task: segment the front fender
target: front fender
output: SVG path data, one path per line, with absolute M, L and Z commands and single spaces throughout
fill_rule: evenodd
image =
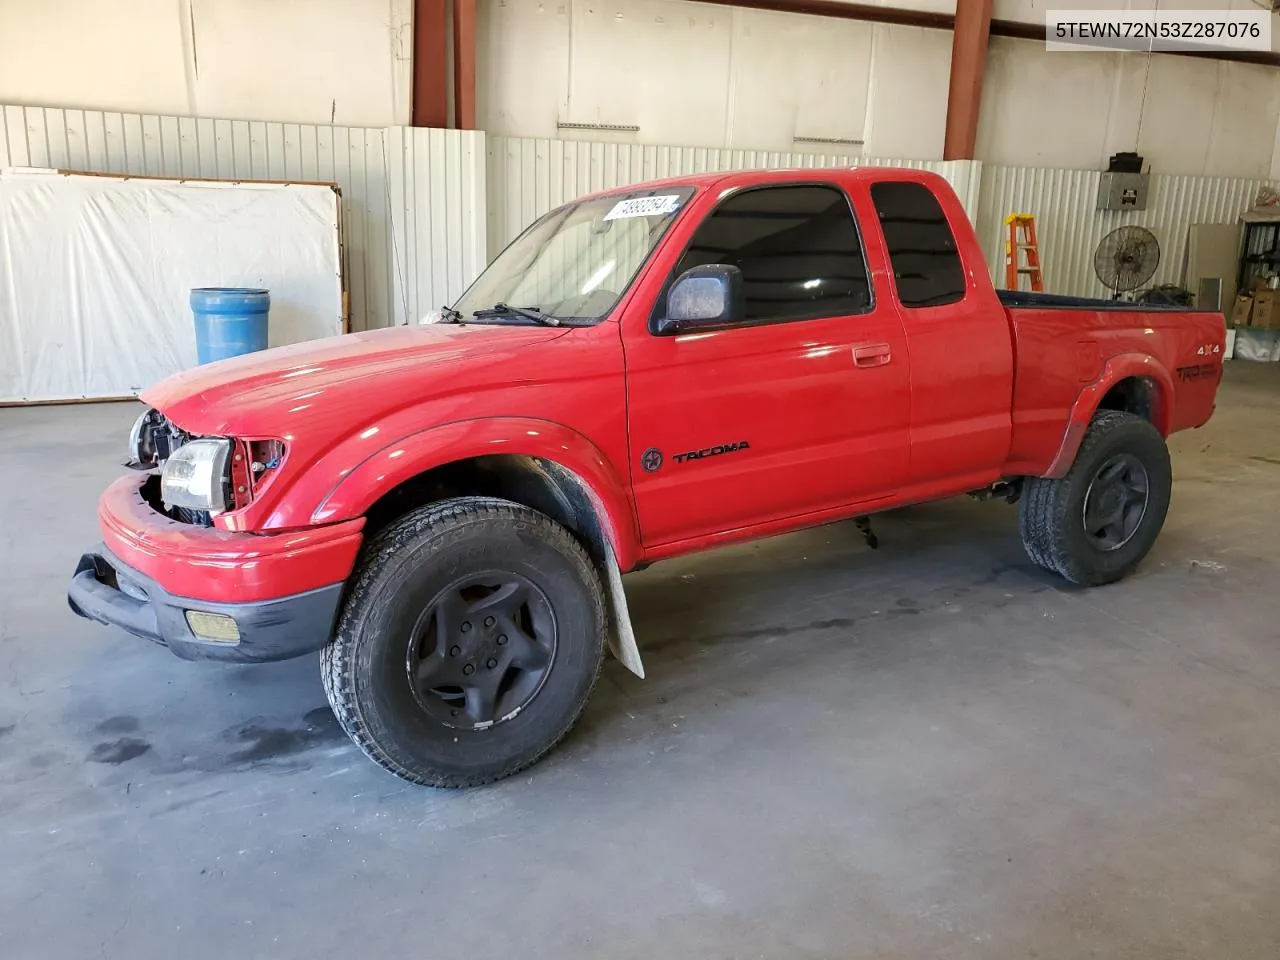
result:
M 552 421 L 506 417 L 457 421 L 433 427 L 387 444 L 354 467 L 322 497 L 309 516 L 312 524 L 327 524 L 364 515 L 379 498 L 400 484 L 428 470 L 451 463 L 489 455 L 515 455 L 546 459 L 573 473 L 589 491 L 604 530 L 613 546 L 623 570 L 640 561 L 638 531 L 627 485 L 597 447 L 578 432 Z
M 1045 476 L 1056 479 L 1066 475 L 1074 461 L 1087 429 L 1102 400 L 1115 385 L 1128 378 L 1146 378 L 1157 384 L 1151 410 L 1153 425 L 1167 438 L 1172 420 L 1174 389 L 1172 376 L 1153 356 L 1142 354 L 1122 354 L 1108 359 L 1099 378 L 1081 390 L 1071 410 L 1060 447 Z

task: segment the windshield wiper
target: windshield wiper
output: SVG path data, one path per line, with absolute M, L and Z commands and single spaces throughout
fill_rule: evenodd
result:
M 533 308 L 511 306 L 504 303 L 496 303 L 491 307 L 474 311 L 473 316 L 480 318 L 498 316 L 519 316 L 547 326 L 559 326 L 561 322 L 558 318 Z
M 464 316 L 460 311 L 448 306 L 444 306 L 439 309 L 441 317 L 445 322 L 452 323 L 456 323 L 460 324 L 464 322 Z

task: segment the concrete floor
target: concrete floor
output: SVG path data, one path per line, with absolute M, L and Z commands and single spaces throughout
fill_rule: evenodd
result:
M 1215 422 L 1175 440 L 1175 499 L 1162 539 L 1136 577 L 1112 588 L 1080 593 L 1033 569 L 1020 551 L 1013 508 L 961 500 L 903 511 L 878 523 L 882 549 L 872 554 L 849 523 L 656 567 L 627 583 L 650 679 L 642 683 L 611 662 L 582 725 L 552 757 L 518 779 L 464 794 L 406 787 L 350 747 L 328 713 L 314 658 L 257 668 L 183 663 L 161 649 L 72 617 L 63 588 L 81 549 L 95 538 L 93 497 L 118 470 L 131 404 L 0 411 L 0 557 L 0 957 L 311 958 L 321 956 L 628 957 L 1138 958 L 1275 956 L 1280 917 L 1280 366 L 1232 363 Z

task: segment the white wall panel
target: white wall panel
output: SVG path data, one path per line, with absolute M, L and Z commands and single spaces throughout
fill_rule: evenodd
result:
M 433 310 L 453 302 L 486 265 L 486 164 L 485 135 L 479 132 L 397 127 L 388 129 L 388 152 L 392 170 L 393 288 L 398 292 L 392 307 L 394 323 L 417 322 Z
M 632 127 L 628 130 L 590 130 L 590 138 L 634 144 L 678 143 L 717 148 L 805 149 L 803 137 L 854 141 L 824 150 L 856 157 L 860 154 L 934 158 L 942 154 L 952 36 L 946 31 L 697 3 L 686 0 L 566 0 L 539 4 L 529 0 L 479 0 L 477 11 L 477 114 L 482 128 L 505 136 L 550 138 L 567 135 L 562 123 Z M 953 8 L 952 0 L 917 0 L 924 8 Z M 530 51 L 537 51 L 537 69 L 530 69 Z
M 1046 52 L 1042 42 L 993 37 L 989 50 L 977 139 L 977 154 L 984 162 L 1018 166 L 1040 166 L 1102 170 L 1113 152 L 1136 150 L 1157 174 L 1226 177 L 1266 177 L 1276 162 L 1276 133 L 1280 115 L 1280 73 L 1273 67 L 1179 56 L 1097 52 Z
M 27 166 L 140 175 L 221 179 L 267 179 L 337 182 L 341 188 L 344 235 L 344 265 L 352 330 L 386 326 L 413 314 L 418 303 L 439 304 L 457 295 L 483 264 L 485 246 L 483 133 L 396 128 L 369 128 L 163 116 L 0 105 L 0 166 Z
M 562 123 L 597 125 L 583 136 L 633 145 L 677 143 L 716 148 L 826 151 L 850 156 L 942 157 L 952 38 L 951 31 L 673 0 L 557 0 L 478 0 L 477 54 L 479 122 L 490 133 L 514 137 L 551 138 L 577 135 Z M 992 37 L 983 87 L 976 156 L 987 163 L 1103 170 L 1110 154 L 1136 148 L 1158 174 L 1261 178 L 1280 171 L 1280 71 L 1261 65 L 1142 53 L 1047 52 L 1040 41 Z M 1003 0 L 996 5 L 1011 19 L 1042 23 L 1047 6 L 1114 6 L 1097 0 Z M 1253 0 L 1160 0 L 1161 5 L 1256 8 Z M 954 2 L 922 0 L 912 8 L 951 11 Z M 855 141 L 819 147 L 804 137 Z M 1124 0 L 1121 6 L 1151 7 L 1157 0 Z M 537 50 L 537 69 L 529 69 L 529 50 Z
M 1264 180 L 1199 177 L 1152 176 L 1146 211 L 1099 211 L 1095 209 L 1100 173 L 1094 171 L 1012 167 L 987 164 L 982 169 L 977 228 L 995 282 L 1004 286 L 1005 217 L 1013 212 L 1034 213 L 1046 292 L 1083 296 L 1109 296 L 1107 289 L 1097 280 L 1093 267 L 1093 253 L 1104 234 L 1125 223 L 1146 226 L 1156 235 L 1161 247 L 1161 260 L 1151 284 L 1182 283 L 1189 226 L 1200 223 L 1233 223 L 1251 205 Z
M 78 106 L 139 113 L 249 118 L 380 127 L 410 121 L 412 0 L 29 0 L 0 0 L 0 102 Z

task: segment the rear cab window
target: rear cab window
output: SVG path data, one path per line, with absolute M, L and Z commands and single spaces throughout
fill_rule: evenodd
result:
M 942 208 L 933 192 L 923 184 L 906 181 L 883 181 L 871 185 L 871 197 L 880 222 L 892 268 L 899 301 L 904 307 L 919 308 L 935 307 L 960 302 L 966 294 L 966 278 L 954 235 Z
M 827 184 L 798 184 L 747 188 L 725 198 L 700 224 L 672 274 L 672 281 L 691 268 L 711 264 L 735 265 L 742 272 L 745 297 L 745 314 L 741 326 L 850 315 L 867 312 L 872 307 L 872 292 L 860 236 L 848 197 L 841 188 Z

